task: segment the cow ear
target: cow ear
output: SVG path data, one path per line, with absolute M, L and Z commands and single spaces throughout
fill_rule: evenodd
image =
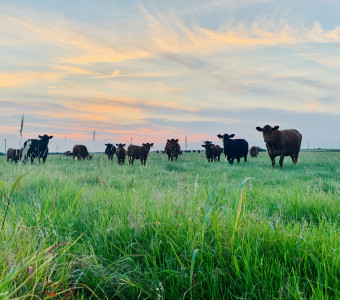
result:
M 220 134 L 219 134 L 216 136 L 220 139 L 222 139 L 224 137 Z
M 259 127 L 256 127 L 256 131 L 257 130 L 261 132 L 263 132 L 263 128 Z
M 150 147 L 153 147 L 154 145 L 154 143 L 152 143 L 151 142 Z
M 39 134 L 39 138 L 42 138 L 41 134 L 40 136 Z
M 116 144 L 116 146 L 119 146 L 119 144 Z
M 179 140 L 180 139 L 176 139 L 175 142 L 178 142 Z
M 49 136 L 49 139 L 52 139 L 53 137 L 54 136 Z
M 142 143 L 142 146 L 146 146 L 146 144 L 144 143 Z
M 108 146 L 108 144 L 105 144 L 105 146 Z
M 231 138 L 232 138 L 236 135 L 234 134 L 232 134 L 228 137 Z
M 275 126 L 272 130 L 273 131 L 280 129 L 279 128 L 279 126 Z
M 202 145 L 202 147 L 205 147 L 205 145 Z
M 124 147 L 127 145 L 125 144 L 121 145 Z
M 167 138 L 167 142 L 170 142 L 169 138 L 168 140 Z

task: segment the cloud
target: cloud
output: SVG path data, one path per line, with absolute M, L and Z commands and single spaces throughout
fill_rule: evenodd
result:
M 29 85 L 33 83 L 48 82 L 54 82 L 60 79 L 60 75 L 52 72 L 20 72 L 16 73 L 0 73 L 0 88 L 4 88 L 23 87 Z

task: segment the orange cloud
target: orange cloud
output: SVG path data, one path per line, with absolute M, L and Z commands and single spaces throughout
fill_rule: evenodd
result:
M 0 73 L 0 88 L 5 88 L 20 87 L 28 85 L 32 83 L 41 82 L 52 82 L 57 80 L 61 77 L 58 74 L 50 72 L 20 72 L 18 73 Z

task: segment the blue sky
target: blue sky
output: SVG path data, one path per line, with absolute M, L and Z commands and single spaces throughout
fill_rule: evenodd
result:
M 84 143 L 93 151 L 102 151 L 106 142 L 129 142 L 132 137 L 134 143 L 155 142 L 155 149 L 162 149 L 167 138 L 179 138 L 184 148 L 184 136 L 188 136 L 189 148 L 199 148 L 203 140 L 209 139 L 221 144 L 215 135 L 234 132 L 236 138 L 246 138 L 250 145 L 264 146 L 261 134 L 254 127 L 268 125 L 299 129 L 303 136 L 302 148 L 310 147 L 340 148 L 340 95 L 340 1 L 312 1 L 237 0 L 213 1 L 76 1 L 9 1 L 1 4 L 0 21 L 0 126 L 0 152 L 6 138 L 8 147 L 17 147 L 20 142 L 19 131 L 21 116 L 25 113 L 24 140 L 46 133 L 54 136 L 50 143 L 50 150 L 69 150 L 76 143 Z M 92 141 L 93 131 L 96 131 L 96 142 Z

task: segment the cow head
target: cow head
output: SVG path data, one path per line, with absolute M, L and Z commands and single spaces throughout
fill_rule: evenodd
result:
M 278 127 L 280 126 L 276 126 L 272 127 L 270 125 L 266 125 L 262 128 L 260 127 L 256 127 L 257 130 L 261 132 L 263 132 L 263 136 L 265 144 L 266 143 L 270 143 L 272 139 L 272 133 L 280 128 Z
M 43 136 L 39 135 L 40 140 L 45 143 L 48 144 L 49 140 L 53 138 L 53 136 L 49 136 L 45 134 Z
M 154 143 L 143 143 L 142 146 L 144 146 L 146 148 L 147 152 L 149 152 L 151 147 L 153 147 Z
M 115 145 L 119 148 L 123 148 L 127 145 L 125 144 L 123 144 L 119 143 L 121 144 L 117 144 Z
M 108 144 L 104 144 L 106 145 L 105 154 L 109 155 L 108 154 L 112 151 L 113 152 L 115 152 L 116 149 L 114 145 L 110 143 L 106 143 Z

